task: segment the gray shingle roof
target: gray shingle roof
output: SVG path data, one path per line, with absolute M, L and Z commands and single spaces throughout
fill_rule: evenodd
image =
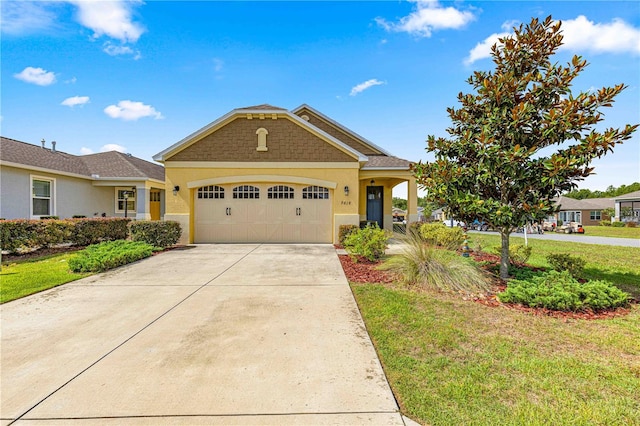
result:
M 0 160 L 13 163 L 67 173 L 75 174 L 90 177 L 97 174 L 102 178 L 150 178 L 164 181 L 164 167 L 126 154 L 113 151 L 82 156 L 77 156 L 60 151 L 50 149 L 4 137 L 0 137 Z
M 564 196 L 560 196 L 553 201 L 560 206 L 561 210 L 565 211 L 572 210 L 601 210 L 607 208 L 614 208 L 615 203 L 613 198 L 599 198 L 579 200 Z
M 378 168 L 398 168 L 409 169 L 411 162 L 394 156 L 380 155 L 368 155 L 368 160 L 363 167 L 363 170 L 367 169 Z

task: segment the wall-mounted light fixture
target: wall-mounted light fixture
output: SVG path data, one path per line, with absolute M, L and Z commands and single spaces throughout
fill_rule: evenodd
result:
M 178 192 L 180 189 L 181 188 L 177 185 L 173 187 L 173 195 L 176 196 Z
M 370 183 L 372 187 L 375 183 L 375 181 L 373 178 L 370 182 Z
M 347 196 L 349 195 L 349 188 L 348 186 L 344 186 L 344 195 Z

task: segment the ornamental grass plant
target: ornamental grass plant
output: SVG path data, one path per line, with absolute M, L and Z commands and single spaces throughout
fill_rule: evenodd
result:
M 477 294 L 488 292 L 491 288 L 489 278 L 472 261 L 459 255 L 455 252 L 436 247 L 424 242 L 418 235 L 410 234 L 402 239 L 405 248 L 401 253 L 388 258 L 380 267 L 397 275 L 400 281 L 411 286 L 420 286 L 433 289 Z

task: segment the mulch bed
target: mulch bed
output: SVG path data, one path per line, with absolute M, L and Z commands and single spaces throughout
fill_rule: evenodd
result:
M 68 246 L 58 247 L 43 248 L 19 254 L 15 253 L 5 254 L 2 255 L 2 263 L 11 263 L 17 261 L 22 261 L 36 259 L 47 256 L 77 251 L 85 248 L 86 247 Z
M 625 316 L 630 312 L 630 308 L 619 308 L 612 310 L 595 312 L 591 311 L 575 312 L 556 311 L 543 308 L 534 308 L 518 304 L 508 304 L 500 302 L 497 298 L 498 293 L 505 291 L 506 283 L 497 276 L 493 276 L 493 288 L 490 294 L 483 296 L 475 296 L 467 299 L 486 306 L 496 308 L 503 308 L 515 310 L 538 316 L 554 317 L 566 321 L 577 319 L 590 320 L 605 319 Z M 363 258 L 355 262 L 347 255 L 338 255 L 346 276 L 350 282 L 361 283 L 392 283 L 396 280 L 392 274 L 377 269 L 381 262 L 371 262 Z M 499 264 L 499 256 L 486 253 L 472 253 L 475 260 L 481 262 L 487 262 L 485 269 L 490 270 L 492 266 Z M 545 268 L 538 268 L 527 265 L 519 265 L 528 267 L 534 270 L 542 270 Z

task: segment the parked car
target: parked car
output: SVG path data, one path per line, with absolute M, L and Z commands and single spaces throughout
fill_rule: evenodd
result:
M 471 229 L 474 230 L 482 231 L 486 231 L 489 229 L 489 225 L 485 222 L 484 221 L 480 221 L 476 219 L 471 224 Z
M 585 231 L 581 223 L 577 222 L 568 222 L 556 228 L 556 232 L 563 232 L 567 234 L 576 233 L 584 234 L 586 232 Z

